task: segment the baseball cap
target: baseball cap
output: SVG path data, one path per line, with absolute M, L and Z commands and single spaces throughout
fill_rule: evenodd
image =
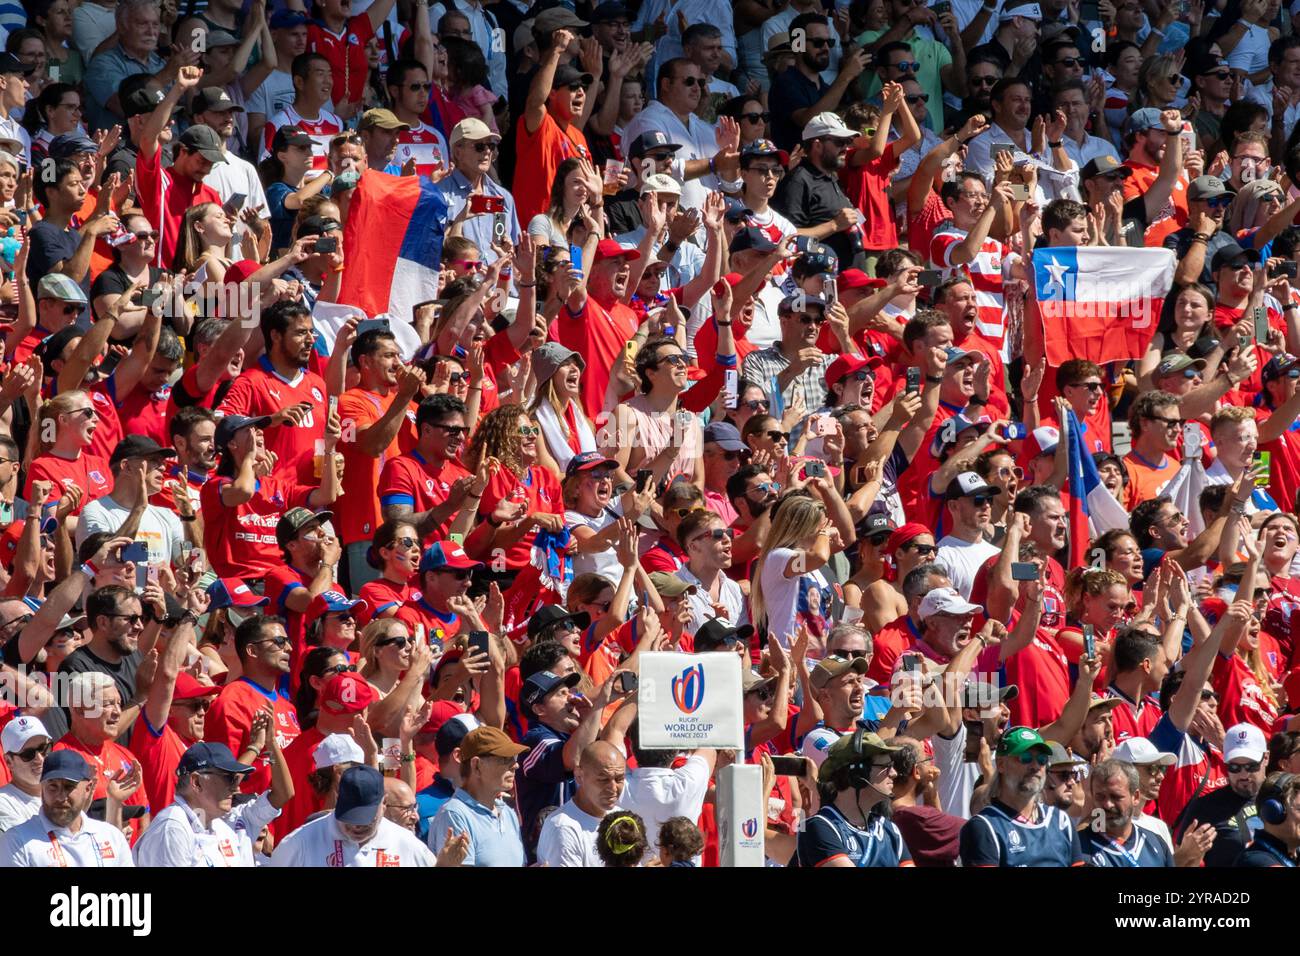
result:
M 778 304 L 778 314 L 783 315 L 801 313 L 806 313 L 808 306 L 816 306 L 824 311 L 827 304 L 825 299 L 819 294 L 813 294 L 800 292 L 786 297 Z
M 229 607 L 238 607 L 247 608 L 263 606 L 270 602 L 268 597 L 258 595 L 240 578 L 218 578 L 211 583 L 206 590 L 210 599 L 209 610 L 216 610 Z
M 847 127 L 838 115 L 833 112 L 827 111 L 814 115 L 804 127 L 801 136 L 802 141 L 807 141 L 825 137 L 829 137 L 852 140 L 857 138 L 859 133 Z
M 815 689 L 821 689 L 830 681 L 850 672 L 862 675 L 868 671 L 870 665 L 865 657 L 844 658 L 837 655 L 833 655 L 821 659 L 812 669 L 809 675 L 811 686 Z
M 229 285 L 236 285 L 245 281 L 263 267 L 257 260 L 243 259 L 232 263 L 225 273 L 222 284 Z
M 840 381 L 847 376 L 863 369 L 872 369 L 880 367 L 883 363 L 881 358 L 875 355 L 863 356 L 850 353 L 842 353 L 839 357 L 827 367 L 825 374 L 825 381 L 828 386 Z
M 310 148 L 313 144 L 313 140 L 307 133 L 297 126 L 283 126 L 275 131 L 270 151 L 273 154 L 290 146 L 304 146 Z
M 365 599 L 352 599 L 340 591 L 334 589 L 330 589 L 318 595 L 312 600 L 304 614 L 304 623 L 308 625 L 326 614 L 350 612 L 359 607 L 364 610 L 370 606 Z
M 333 518 L 333 513 L 329 511 L 314 512 L 304 507 L 295 507 L 286 512 L 279 520 L 276 525 L 276 539 L 279 547 L 284 548 L 303 530 L 313 525 L 319 525 Z
M 58 750 L 46 755 L 41 776 L 42 782 L 51 779 L 79 782 L 96 779 L 96 775 L 86 760 L 78 752 L 71 750 Z
M 620 244 L 616 239 L 607 238 L 599 241 L 596 251 L 595 261 L 599 262 L 607 259 L 623 257 L 629 260 L 635 260 L 640 258 L 641 254 L 636 248 Z
M 86 333 L 74 324 L 67 326 L 60 330 L 47 336 L 39 342 L 33 351 L 48 368 L 53 360 L 61 357 L 70 343 L 82 337 Z
M 562 7 L 553 7 L 542 11 L 534 19 L 534 33 L 538 35 L 548 34 L 560 29 L 579 28 L 589 26 L 588 22 L 580 19 L 569 9 Z
M 341 776 L 338 787 L 334 813 L 337 820 L 346 824 L 360 825 L 372 823 L 377 817 L 384 795 L 384 778 L 378 770 L 365 765 L 350 767 Z
M 1081 178 L 1085 180 L 1096 176 L 1117 173 L 1126 179 L 1132 175 L 1132 170 L 1119 161 L 1115 156 L 1107 154 L 1090 159 L 1084 166 L 1081 173 Z
M 724 217 L 727 222 L 738 223 L 746 221 L 748 217 L 752 215 L 753 211 L 749 208 L 739 199 L 732 197 L 727 197 L 725 201 L 725 206 Z
M 213 86 L 203 88 L 196 94 L 191 102 L 191 115 L 196 116 L 204 112 L 213 111 L 223 112 L 228 111 L 245 111 L 243 107 L 234 101 L 223 88 Z
M 730 253 L 734 254 L 745 251 L 755 251 L 766 254 L 775 250 L 777 246 L 763 230 L 757 227 L 747 227 L 737 231 L 731 241 L 729 248 Z
M 1265 365 L 1261 373 L 1261 381 L 1267 382 L 1284 376 L 1294 378 L 1300 378 L 1300 359 L 1288 353 L 1281 353 L 1272 357 Z
M 924 596 L 918 608 L 918 615 L 923 622 L 933 615 L 942 613 L 960 616 L 973 614 L 983 611 L 980 606 L 967 601 L 954 589 L 950 587 L 934 588 Z
M 739 430 L 733 425 L 727 422 L 715 421 L 706 426 L 703 433 L 703 442 L 716 444 L 724 450 L 729 451 L 746 451 L 747 447 L 741 439 Z
M 593 81 L 592 74 L 582 71 L 570 64 L 562 64 L 556 69 L 552 86 L 553 90 L 579 83 L 589 86 Z
M 1212 53 L 1208 53 L 1196 57 L 1182 69 L 1183 75 L 1192 78 L 1204 75 L 1222 68 L 1227 69 L 1229 65 L 1227 61 L 1221 57 Z
M 1060 437 L 1059 430 L 1052 426 L 1038 426 L 1032 431 L 1032 436 L 1038 448 L 1038 454 L 1031 457 L 1052 453 L 1059 443 Z
M 192 745 L 183 753 L 177 767 L 177 775 L 214 770 L 229 773 L 241 774 L 251 772 L 254 768 L 236 761 L 235 756 L 227 745 L 215 742 L 200 742 Z
M 775 143 L 767 139 L 757 139 L 742 147 L 740 151 L 740 157 L 742 161 L 748 157 L 776 157 L 783 167 L 789 164 L 789 153 L 777 147 Z
M 70 302 L 87 303 L 87 298 L 80 285 L 63 273 L 48 273 L 38 281 L 37 299 L 53 298 Z
M 173 695 L 173 701 L 182 700 L 188 700 L 214 696 L 221 692 L 221 687 L 211 684 L 204 684 L 186 671 L 180 671 L 177 675 Z
M 460 743 L 461 756 L 460 761 L 464 767 L 472 757 L 495 756 L 513 758 L 527 751 L 529 747 L 514 743 L 502 729 L 491 726 L 479 726 L 466 733 Z M 574 674 L 569 676 L 578 677 Z
M 1223 751 L 1225 765 L 1240 759 L 1253 762 L 1262 762 L 1268 753 L 1267 742 L 1263 733 L 1258 727 L 1249 723 L 1239 723 L 1226 730 Z
M 224 450 L 230 441 L 234 439 L 238 431 L 247 427 L 256 427 L 264 430 L 271 422 L 271 416 L 259 416 L 255 417 L 238 415 L 225 415 L 218 424 L 215 433 L 215 443 L 218 450 Z
M 666 174 L 654 173 L 642 179 L 639 191 L 640 195 L 645 195 L 649 193 L 660 193 L 681 196 L 682 186 L 675 178 Z
M 534 44 L 536 42 L 533 31 L 534 20 L 530 18 L 522 21 L 516 27 L 512 35 L 512 48 L 516 53 L 522 50 L 530 44 Z
M 754 632 L 754 628 L 748 624 L 736 627 L 729 626 L 722 618 L 711 618 L 695 632 L 693 647 L 696 653 L 711 651 L 736 643 L 747 643 Z
M 980 708 L 990 706 L 994 701 L 1003 702 L 1015 699 L 1018 695 L 1018 685 L 1010 684 L 1000 686 L 986 682 L 976 681 L 968 681 L 962 688 L 962 707 Z
M 119 441 L 112 453 L 110 459 L 110 465 L 114 465 L 128 458 L 171 458 L 176 457 L 176 451 L 169 447 L 161 446 L 150 437 L 139 434 L 131 434 Z
M 435 733 L 435 749 L 440 757 L 447 755 L 461 745 L 465 737 L 473 730 L 482 726 L 477 717 L 470 713 L 461 712 L 453 715 L 443 720 Z
M 335 733 L 324 737 L 312 752 L 313 765 L 316 770 L 327 769 L 344 763 L 365 764 L 365 754 L 351 734 Z
M 1037 750 L 1051 754 L 1051 747 L 1036 730 L 1022 726 L 1009 728 L 1002 736 L 998 742 L 996 749 L 996 756 L 1018 756 L 1031 750 Z
M 1117 697 L 1107 697 L 1094 692 L 1090 694 L 1089 711 L 1099 708 L 1108 711 L 1112 711 L 1122 703 L 1121 699 Z
M 342 228 L 340 223 L 332 217 L 316 215 L 306 217 L 299 225 L 297 233 L 299 237 L 319 236 Z
M 319 701 L 320 710 L 336 715 L 351 714 L 358 714 L 378 698 L 377 693 L 367 680 L 355 671 L 345 671 L 331 676 L 321 689 Z
M 5 52 L 0 54 L 0 74 L 21 74 L 25 76 L 30 76 L 35 72 L 35 68 L 27 65 L 15 55 L 11 53 Z
M 43 736 L 50 740 L 51 736 L 49 732 L 41 721 L 35 717 L 24 715 L 15 718 L 8 723 L 0 734 L 0 749 L 5 753 L 18 753 L 34 738 Z
M 585 630 L 590 624 L 590 615 L 586 612 L 578 612 L 570 613 L 560 604 L 548 604 L 541 607 L 530 617 L 527 628 L 527 634 L 530 639 L 535 638 L 546 629 L 563 621 L 571 621 L 581 630 Z
M 1254 248 L 1246 249 L 1234 241 L 1223 245 L 1214 254 L 1211 265 L 1211 271 L 1216 272 L 1225 267 L 1236 268 L 1240 266 L 1243 259 L 1252 265 L 1260 261 L 1260 252 Z
M 831 744 L 819 769 L 818 776 L 819 781 L 828 781 L 832 775 L 841 769 L 860 763 L 874 755 L 895 753 L 902 748 L 886 744 L 877 734 L 870 732 L 859 733 L 855 732 L 843 736 Z
M 581 676 L 577 671 L 561 676 L 547 670 L 531 675 L 523 684 L 520 691 L 520 703 L 526 710 L 562 686 L 573 688 L 581 682 Z M 464 744 L 462 744 L 462 760 L 464 760 Z
M 310 20 L 304 13 L 288 8 L 283 8 L 278 10 L 269 17 L 269 29 L 288 29 L 307 24 Z
M 500 142 L 501 138 L 499 134 L 495 133 L 480 119 L 473 117 L 468 117 L 461 120 L 453 127 L 449 139 L 449 144 L 453 149 L 460 141 L 468 141 L 475 142 L 488 139 Z
M 623 19 L 630 19 L 629 8 L 617 0 L 604 0 L 596 6 L 590 15 L 590 20 L 592 24 L 608 22 Z
M 1195 359 L 1183 352 L 1170 352 L 1163 355 L 1155 370 L 1155 377 L 1161 377 L 1172 374 L 1180 373 L 1191 367 L 1202 371 L 1205 367 L 1205 360 Z
M 411 129 L 409 125 L 401 121 L 392 111 L 382 108 L 373 108 L 364 112 L 358 124 L 358 131 L 374 128 L 403 131 Z
M 1235 195 L 1234 191 L 1227 186 L 1223 180 L 1218 177 L 1209 175 L 1203 175 L 1193 179 L 1188 188 L 1188 200 L 1204 200 L 1226 195 L 1230 196 Z
M 1047 741 L 1050 751 L 1048 767 L 1074 767 L 1086 764 L 1086 760 L 1072 753 L 1063 745 L 1055 741 Z
M 76 132 L 71 132 L 57 135 L 50 143 L 47 152 L 49 158 L 62 159 L 82 153 L 96 153 L 98 149 L 97 144 L 86 135 Z
M 1126 132 L 1133 133 L 1151 129 L 1163 129 L 1161 111 L 1153 107 L 1147 107 L 1136 110 L 1130 116 L 1126 124 Z
M 1115 750 L 1113 756 L 1121 760 L 1137 765 L 1149 765 L 1172 766 L 1176 761 L 1176 754 L 1161 751 L 1148 739 L 1144 737 L 1130 737 L 1118 745 Z
M 210 29 L 205 32 L 205 39 L 206 47 L 210 49 L 228 46 L 237 46 L 241 42 L 240 38 L 228 31 L 221 29 Z
M 945 496 L 947 500 L 955 500 L 961 498 L 992 498 L 1002 494 L 1001 489 L 987 484 L 976 472 L 962 472 L 949 484 Z
M 141 87 L 118 97 L 123 109 L 123 114 L 128 120 L 132 117 L 151 113 L 164 100 L 164 94 L 160 91 L 145 87 Z
M 450 542 L 436 542 L 427 549 L 422 556 L 418 566 L 418 572 L 452 570 L 472 570 L 484 567 L 482 562 L 472 561 L 460 546 Z
M 675 598 L 685 594 L 693 593 L 697 590 L 696 586 L 688 582 L 674 574 L 662 571 L 656 571 L 649 574 L 649 578 L 657 593 L 663 598 Z
M 933 457 L 938 458 L 942 455 L 947 446 L 955 443 L 958 437 L 971 428 L 975 428 L 989 424 L 986 416 L 973 420 L 958 412 L 949 421 L 951 425 L 947 423 L 937 431 L 931 445 L 930 452 Z
M 860 269 L 852 268 L 845 270 L 839 274 L 838 287 L 840 291 L 873 288 L 882 288 L 888 283 L 883 279 L 870 277 Z
M 581 472 L 593 470 L 600 467 L 618 467 L 618 462 L 598 452 L 589 451 L 575 454 L 566 465 L 565 472 L 565 479 L 569 478 Z
M 197 151 L 202 157 L 215 164 L 227 162 L 224 147 L 224 141 L 216 131 L 204 124 L 197 124 L 188 128 L 180 137 L 179 144 L 193 151 Z
M 762 676 L 751 668 L 746 668 L 742 674 L 742 694 L 747 695 L 764 687 L 772 685 L 776 679 L 775 675 L 767 677 Z
M 555 341 L 547 341 L 532 351 L 532 369 L 536 385 L 540 389 L 558 370 L 560 366 L 572 359 L 576 359 L 579 371 L 585 371 L 586 365 L 585 359 L 577 352 Z
M 628 151 L 629 158 L 643 157 L 653 150 L 665 150 L 676 151 L 682 148 L 682 144 L 672 142 L 665 132 L 658 130 L 649 130 L 634 138 Z
M 859 541 L 865 540 L 875 537 L 881 537 L 880 544 L 885 544 L 895 529 L 895 524 L 885 512 L 875 512 L 867 514 L 858 524 L 856 530 Z

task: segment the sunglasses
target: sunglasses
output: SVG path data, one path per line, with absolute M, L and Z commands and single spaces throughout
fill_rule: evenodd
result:
M 1161 424 L 1167 429 L 1174 428 L 1180 428 L 1185 424 L 1185 420 L 1181 418 L 1175 419 L 1170 419 L 1153 416 L 1147 416 L 1148 420 Z
M 353 614 L 349 612 L 345 612 L 332 616 L 339 624 L 355 623 L 355 618 Z
M 0 626 L 0 632 L 8 631 L 12 628 L 21 628 L 31 621 L 35 615 L 29 614 L 24 614 L 7 622 Z
M 769 409 L 770 403 L 766 400 L 750 400 L 744 403 L 751 411 L 765 411 Z
M 289 645 L 290 641 L 286 636 L 276 636 L 264 639 L 252 643 L 257 644 L 274 643 L 279 649 Z
M 657 360 L 656 365 L 669 364 L 676 368 L 685 368 L 689 363 L 685 356 L 678 354 L 670 354 Z
M 339 664 L 325 670 L 322 676 L 331 676 L 348 672 L 357 672 L 358 668 L 355 664 Z
M 1229 774 L 1254 773 L 1258 772 L 1261 766 L 1261 762 L 1235 762 L 1226 764 L 1226 769 Z
M 194 712 L 206 711 L 210 709 L 212 702 L 205 698 L 199 698 L 195 699 L 174 701 L 174 705 Z
M 466 436 L 470 430 L 468 426 L 460 426 L 437 424 L 431 426 L 445 432 L 452 437 Z
M 431 91 L 432 87 L 432 82 L 417 83 L 406 84 L 406 89 L 413 92 L 424 92 Z
M 1216 71 L 1201 75 L 1209 76 L 1221 81 L 1227 80 L 1231 78 L 1231 73 L 1225 70 L 1223 71 Z
M 751 695 L 756 697 L 761 700 L 766 701 L 770 701 L 774 699 L 775 691 L 769 686 L 765 686 L 764 688 L 753 691 Z
M 1056 60 L 1056 65 L 1068 67 L 1084 66 L 1086 63 L 1085 59 L 1081 57 L 1064 57 Z
M 1035 763 L 1041 767 L 1047 767 L 1051 761 L 1050 755 L 1041 753 L 1024 753 L 1018 756 L 1021 763 L 1027 766 Z
M 540 428 L 533 426 L 521 426 L 519 429 L 519 435 L 525 438 L 532 437 L 536 437 L 540 435 Z
M 1090 392 L 1101 392 L 1103 389 L 1103 384 L 1100 382 L 1080 382 L 1076 383 L 1071 383 L 1071 387 L 1077 387 L 1086 389 Z
M 842 660 L 849 661 L 856 659 L 865 659 L 868 653 L 863 649 L 838 649 L 832 652 L 830 656 L 838 658 Z
M 746 171 L 754 173 L 766 178 L 780 179 L 784 174 L 784 168 L 777 166 L 749 166 Z
M 920 94 L 914 94 L 905 96 L 905 101 L 910 104 L 923 103 L 928 103 L 929 98 L 927 93 L 922 93 Z
M 414 640 L 406 636 L 402 635 L 383 639 L 376 642 L 376 647 L 381 647 L 391 645 L 404 649 L 409 644 L 414 644 Z
M 811 46 L 817 48 L 823 48 L 834 49 L 837 44 L 836 40 L 832 38 L 806 38 L 805 42 Z
M 900 550 L 909 550 L 914 552 L 923 557 L 928 557 L 937 554 L 938 549 L 936 545 L 923 545 L 915 543 L 910 543 L 900 546 Z
M 1224 209 L 1231 205 L 1232 197 L 1228 196 L 1219 196 L 1207 200 L 1208 207 L 1212 209 Z M 1241 268 L 1241 266 L 1233 266 L 1236 268 Z M 1246 265 L 1250 265 L 1247 260 Z
M 774 494 L 779 492 L 781 486 L 774 482 L 758 483 L 749 491 L 754 492 L 760 492 L 764 494 L 772 493 Z
M 692 513 L 707 510 L 702 507 L 692 507 L 690 508 L 679 508 L 673 509 L 679 518 L 683 518 Z
M 449 260 L 449 264 L 456 267 L 476 271 L 485 268 L 486 264 L 480 260 L 467 260 L 461 259 L 459 260 Z
M 917 71 L 921 64 L 915 61 L 899 61 L 891 66 L 901 72 L 905 72 L 909 73 Z
M 708 539 L 716 541 L 720 541 L 724 539 L 731 540 L 734 538 L 734 529 L 728 527 L 726 528 L 715 528 L 696 536 L 692 541 Z
M 891 532 L 886 531 L 866 537 L 866 541 L 873 547 L 880 547 L 889 539 Z
M 114 614 L 105 615 L 107 616 L 128 621 L 132 625 L 143 623 L 148 619 L 142 614 Z
M 25 749 L 15 754 L 18 758 L 24 762 L 30 762 L 34 760 L 38 757 L 43 757 L 49 754 L 51 750 L 51 744 L 48 743 L 40 746 Z
M 150 230 L 152 231 L 147 231 L 132 233 L 138 241 L 156 241 L 159 237 L 159 232 Z
M 571 92 L 586 91 L 590 84 L 579 81 L 567 85 L 568 90 Z
M 493 151 L 497 149 L 497 144 L 487 141 L 479 141 L 470 143 L 468 142 L 464 144 L 473 147 L 478 153 L 485 153 Z
M 646 157 L 655 162 L 664 162 L 674 160 L 675 153 L 670 151 L 665 152 L 649 153 Z
M 768 112 L 748 112 L 741 114 L 741 119 L 748 122 L 755 123 L 761 122 L 764 123 L 769 122 L 771 114 Z
M 765 433 L 773 442 L 780 443 L 788 441 L 789 433 L 778 430 L 769 430 Z
M 468 382 L 469 378 L 469 373 L 465 372 L 458 372 L 456 373 L 451 373 L 448 380 L 450 385 L 457 385 Z
M 826 323 L 826 318 L 821 315 L 810 315 L 804 314 L 799 316 L 800 323 L 806 325 L 820 325 Z
M 984 86 L 993 87 L 1000 79 L 994 76 L 973 76 L 968 79 L 971 86 Z
M 455 569 L 444 568 L 436 570 L 441 573 L 454 575 L 459 581 L 468 580 L 472 575 L 472 570 L 468 569 Z
M 83 310 L 83 306 L 76 304 L 67 304 L 62 307 L 62 315 L 77 315 Z

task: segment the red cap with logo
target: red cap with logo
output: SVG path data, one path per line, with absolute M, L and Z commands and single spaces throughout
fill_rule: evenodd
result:
M 186 700 L 213 696 L 221 692 L 221 687 L 214 685 L 204 684 L 187 672 L 181 671 L 177 675 L 173 697 L 173 701 Z
M 825 380 L 828 386 L 840 381 L 847 376 L 863 369 L 872 369 L 879 368 L 883 363 L 881 358 L 875 355 L 866 356 L 844 353 L 828 366 L 825 375 Z
M 376 700 L 378 696 L 372 686 L 356 672 L 344 672 L 332 676 L 322 689 L 320 699 L 320 709 L 336 715 L 361 713 L 367 706 Z

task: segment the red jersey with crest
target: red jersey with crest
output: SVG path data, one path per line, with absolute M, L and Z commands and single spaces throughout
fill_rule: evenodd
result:
M 134 724 L 131 739 L 131 751 L 138 756 L 142 766 L 142 789 L 146 795 L 152 813 L 156 814 L 173 802 L 179 763 L 186 749 L 195 742 L 185 740 L 165 722 L 160 730 L 154 730 L 143 710 Z
M 501 466 L 490 479 L 479 507 L 479 517 L 485 521 L 504 498 L 527 502 L 529 514 L 540 512 L 564 515 L 565 510 L 559 481 L 551 470 L 539 465 L 533 465 L 521 479 L 507 468 Z M 536 528 L 528 532 L 508 550 L 505 556 L 506 566 L 513 571 L 529 565 Z
M 234 480 L 225 476 L 212 479 L 203 486 L 200 497 L 201 509 L 204 516 L 204 547 L 211 570 L 221 577 L 258 578 L 284 561 L 276 539 L 275 528 L 280 518 L 292 507 L 308 506 L 308 498 L 314 488 L 296 483 L 289 477 L 272 475 L 258 479 L 256 492 L 250 500 L 233 508 L 225 506 L 221 500 L 221 489 Z
M 43 503 L 31 499 L 33 481 L 46 480 L 53 482 L 49 500 L 53 502 L 65 494 L 69 483 L 76 485 L 83 493 L 80 503 L 70 514 L 79 516 L 86 503 L 111 493 L 113 481 L 107 458 L 83 451 L 76 459 L 66 459 L 50 454 L 39 456 L 31 463 L 24 488 L 24 496 L 33 507 Z
M 382 520 L 377 492 L 380 476 L 385 465 L 403 452 L 414 448 L 416 440 L 416 407 L 408 401 L 403 420 L 393 440 L 377 457 L 367 454 L 357 437 L 388 413 L 397 397 L 395 390 L 386 396 L 358 387 L 346 391 L 339 397 L 338 414 L 343 427 L 343 434 L 338 447 L 344 459 L 344 474 L 341 491 L 348 507 L 338 510 L 334 522 L 343 545 L 371 539 Z
M 967 238 L 968 233 L 949 222 L 936 231 L 930 243 L 929 255 L 935 267 L 946 270 L 948 276 L 963 274 L 969 277 L 976 293 L 977 316 L 974 325 L 974 332 L 1001 350 L 1005 335 L 1005 301 L 1003 289 L 1003 265 L 1011 253 L 1009 247 L 991 238 L 986 238 L 972 261 L 961 266 L 955 266 L 951 261 L 952 250 Z
M 313 20 L 308 25 L 307 51 L 321 54 L 328 60 L 334 76 L 333 97 L 335 102 L 345 101 L 357 103 L 362 100 L 369 69 L 365 46 L 375 34 L 368 14 L 362 13 L 350 17 L 340 33 L 333 33 L 322 22 Z
M 322 170 L 327 168 L 330 141 L 344 130 L 344 122 L 332 112 L 322 109 L 315 120 L 306 119 L 296 112 L 291 105 L 283 110 L 277 113 L 265 124 L 261 156 L 262 160 L 269 156 L 276 131 L 283 127 L 298 127 L 312 139 L 313 169 Z
M 417 175 L 429 178 L 434 170 L 447 168 L 449 151 L 442 133 L 422 120 L 419 127 L 399 132 L 394 162 L 401 166 L 414 157 Z
M 82 388 L 90 398 L 99 418 L 88 451 L 108 460 L 124 435 L 124 431 L 118 408 L 119 401 L 111 378 Z
M 436 649 L 442 649 L 460 630 L 462 621 L 455 612 L 441 612 L 428 603 L 417 590 L 413 599 L 402 605 L 393 616 L 406 625 L 408 632 L 418 640 L 421 633 L 428 644 Z
M 358 606 L 353 612 L 356 617 L 358 628 L 364 628 L 371 620 L 387 611 L 394 610 L 403 604 L 418 599 L 420 595 L 419 590 L 410 583 L 398 585 L 385 578 L 380 577 L 363 585 L 357 596 L 366 602 L 365 608 Z
M 138 760 L 131 751 L 110 739 L 96 747 L 75 737 L 69 732 L 53 745 L 53 750 L 71 750 L 77 752 L 95 769 L 96 779 L 93 799 L 107 798 L 107 781 L 125 776 Z M 144 787 L 138 787 L 125 802 L 126 806 L 149 807 L 149 801 Z M 138 837 L 141 824 L 140 817 L 129 821 L 132 842 Z
M 293 380 L 284 379 L 272 367 L 266 357 L 262 355 L 254 367 L 245 370 L 234 380 L 219 409 L 222 415 L 270 416 L 288 407 L 302 403 L 311 404 L 311 411 L 300 425 L 287 424 L 268 427 L 264 433 L 265 448 L 278 456 L 273 475 L 294 477 L 304 483 L 319 484 L 320 479 L 315 460 L 317 443 L 323 441 L 328 410 L 326 385 L 319 374 L 301 369 Z
M 167 412 L 172 386 L 166 382 L 159 390 L 148 392 L 138 386 L 120 402 L 117 412 L 123 434 L 141 434 L 153 439 L 159 446 L 170 447 L 171 443 L 168 431 L 168 419 Z
M 253 719 L 258 712 L 271 705 L 274 711 L 273 730 L 277 743 L 283 751 L 301 732 L 296 711 L 284 689 L 269 690 L 242 676 L 223 688 L 214 701 L 206 717 L 204 735 L 206 741 L 226 744 L 237 759 L 247 744 Z M 269 789 L 271 785 L 270 759 L 264 754 L 252 760 L 253 771 L 244 777 L 241 792 L 257 794 Z
M 439 467 L 427 460 L 415 449 L 388 460 L 379 475 L 377 490 L 381 506 L 386 507 L 397 504 L 409 505 L 415 513 L 422 513 L 445 502 L 448 498 L 452 484 L 460 478 L 470 476 L 470 472 L 454 460 L 449 459 Z M 453 519 L 454 514 L 425 538 L 424 547 L 445 538 Z M 472 507 L 472 501 L 467 498 L 465 503 Z

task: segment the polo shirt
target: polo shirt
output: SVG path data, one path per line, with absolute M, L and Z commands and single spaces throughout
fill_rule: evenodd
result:
M 771 129 L 773 140 L 779 148 L 788 151 L 801 142 L 802 128 L 793 121 L 793 112 L 815 105 L 825 94 L 828 85 L 819 75 L 815 82 L 791 65 L 776 78 L 769 94 L 769 110 L 771 114 Z
M 521 867 L 525 865 L 525 855 L 519 819 L 514 810 L 500 797 L 491 808 L 481 804 L 462 788 L 457 788 L 454 794 L 435 815 L 429 825 L 428 845 L 437 854 L 445 845 L 448 828 L 455 834 L 469 834 L 469 852 L 461 865 L 479 867 Z
M 1121 842 L 1104 833 L 1086 827 L 1080 831 L 1080 844 L 1089 866 L 1114 868 L 1161 867 L 1170 867 L 1174 865 L 1171 851 L 1160 838 L 1133 824 L 1129 837 Z
M 155 75 L 165 69 L 166 63 L 156 52 L 151 52 L 144 62 L 131 57 L 119 44 L 91 58 L 87 65 L 84 81 L 87 97 L 86 110 L 90 128 L 97 130 L 106 129 L 115 124 L 124 124 L 122 117 L 110 111 L 107 106 L 108 99 L 117 94 L 120 83 L 128 77 L 143 73 Z M 84 51 L 87 56 L 93 51 L 92 47 Z
M 820 867 L 836 859 L 845 858 L 858 867 L 909 867 L 915 865 L 896 825 L 875 808 L 869 814 L 865 829 L 852 824 L 834 805 L 826 805 L 807 821 L 807 825 L 798 835 L 795 857 L 791 866 Z
M 1057 808 L 1038 804 L 1034 809 L 1034 820 L 1026 821 L 1000 800 L 994 800 L 963 826 L 960 838 L 960 855 L 964 866 L 985 867 L 1068 867 L 1084 865 L 1085 861 L 1078 834 L 1069 816 Z
M 79 828 L 75 833 L 68 828 L 55 826 L 41 810 L 35 816 L 7 831 L 0 838 L 0 867 L 131 867 L 135 865 L 127 839 L 120 828 L 81 814 Z
M 332 811 L 307 823 L 291 833 L 278 845 L 271 858 L 269 865 L 277 867 L 434 867 L 437 858 L 407 829 L 381 816 L 376 833 L 364 844 L 356 844 L 345 834 Z

